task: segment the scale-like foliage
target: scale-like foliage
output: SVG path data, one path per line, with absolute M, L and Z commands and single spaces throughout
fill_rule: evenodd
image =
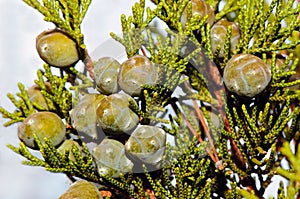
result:
M 145 6 L 145 1 L 136 2 L 132 8 L 132 16 L 121 15 L 122 29 L 122 36 L 111 32 L 111 36 L 125 47 L 128 58 L 141 54 L 148 57 L 158 68 L 158 82 L 153 85 L 143 85 L 141 94 L 129 101 L 129 108 L 138 115 L 140 124 L 160 125 L 174 141 L 166 143 L 164 156 L 153 172 L 153 166 L 145 164 L 136 164 L 144 172 L 121 174 L 118 179 L 107 175 L 100 175 L 90 151 L 71 122 L 70 111 L 79 101 L 81 96 L 93 89 L 95 84 L 91 68 L 93 64 L 85 49 L 81 25 L 91 1 L 73 1 L 53 0 L 47 1 L 25 0 L 23 1 L 45 16 L 44 20 L 51 22 L 58 28 L 69 34 L 76 42 L 79 48 L 80 56 L 90 74 L 90 78 L 76 69 L 76 66 L 59 70 L 61 75 L 53 75 L 53 67 L 45 64 L 43 70 L 38 71 L 36 83 L 40 88 L 47 103 L 47 110 L 54 112 L 64 119 L 67 126 L 66 139 L 78 141 L 79 147 L 75 146 L 62 154 L 46 138 L 44 144 L 35 135 L 35 140 L 42 158 L 36 156 L 21 142 L 19 147 L 9 146 L 12 150 L 26 158 L 25 165 L 40 166 L 51 172 L 65 173 L 70 179 L 80 178 L 103 185 L 101 189 L 110 191 L 115 197 L 136 198 L 191 198 L 262 198 L 273 177 L 278 174 L 289 180 L 286 195 L 283 190 L 287 186 L 281 183 L 278 192 L 278 198 L 299 196 L 300 171 L 299 154 L 300 105 L 299 76 L 295 78 L 299 69 L 299 35 L 300 21 L 298 16 L 300 5 L 291 0 L 272 0 L 269 4 L 264 0 L 221 1 L 215 0 L 206 1 L 215 13 L 214 24 L 223 18 L 239 23 L 240 39 L 235 50 L 231 51 L 231 42 L 232 28 L 228 28 L 225 36 L 223 57 L 220 57 L 220 45 L 212 52 L 211 24 L 206 23 L 208 16 L 201 17 L 192 13 L 192 3 L 188 0 L 151 0 L 155 5 L 153 9 Z M 223 71 L 229 59 L 234 55 L 242 53 L 253 54 L 270 64 L 272 79 L 264 92 L 252 98 L 242 97 L 227 91 L 222 82 Z M 27 117 L 37 111 L 46 111 L 45 107 L 30 101 L 24 85 L 19 83 L 20 93 L 8 96 L 17 109 L 11 113 L 0 106 L 2 117 L 10 119 L 5 125 L 21 122 Z M 161 35 L 151 24 L 155 20 L 159 20 L 168 26 Z M 285 157 L 290 162 L 290 169 L 285 169 L 280 166 Z M 277 66 L 277 59 L 284 59 L 282 66 Z M 182 14 L 186 14 L 186 23 L 182 23 Z M 124 143 L 127 137 L 120 136 L 119 140 Z M 177 89 L 184 93 L 178 96 Z

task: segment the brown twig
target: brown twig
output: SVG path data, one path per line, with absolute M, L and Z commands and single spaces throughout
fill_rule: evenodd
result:
M 146 58 L 147 56 L 147 55 L 145 50 L 142 46 L 141 49 L 142 53 Z
M 192 101 L 196 111 L 199 118 L 200 122 L 202 125 L 204 129 L 204 131 L 209 141 L 209 143 L 213 151 L 214 156 L 216 161 L 214 161 L 215 163 L 219 161 L 219 156 L 218 158 L 217 152 L 214 146 L 213 140 L 209 132 L 209 130 L 205 122 L 205 119 L 195 100 Z
M 90 77 L 94 80 L 94 72 L 93 74 L 94 65 L 92 60 L 90 56 L 91 55 L 89 55 L 87 50 L 85 50 L 86 55 L 86 59 L 84 61 L 85 67 L 88 72 Z
M 112 197 L 112 193 L 110 191 L 102 190 L 101 189 L 100 194 L 103 198 L 108 197 L 110 197 L 108 198 Z
M 180 112 L 182 117 L 185 122 L 185 123 L 189 129 L 198 140 L 201 144 L 202 143 L 204 142 L 197 132 L 192 126 L 185 116 L 182 112 Z M 213 161 L 216 163 L 217 161 L 215 157 L 211 152 L 208 147 L 206 147 L 206 151 Z

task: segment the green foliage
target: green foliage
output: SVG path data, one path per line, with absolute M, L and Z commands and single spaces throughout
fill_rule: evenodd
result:
M 277 173 L 282 176 L 289 180 L 289 185 L 287 188 L 287 198 L 291 198 L 299 193 L 300 188 L 299 184 L 300 178 L 300 169 L 299 165 L 300 155 L 300 146 L 294 147 L 292 147 L 296 149 L 296 154 L 293 153 L 290 146 L 288 142 L 284 142 L 286 143 L 283 143 L 283 147 L 281 149 L 282 154 L 286 157 L 290 164 L 291 168 L 292 169 L 286 169 L 280 168 L 282 167 L 277 168 Z
M 37 166 L 43 166 L 47 170 L 51 172 L 55 172 L 64 173 L 70 176 L 75 176 L 83 178 L 93 182 L 100 182 L 94 168 L 92 155 L 89 152 L 85 144 L 82 145 L 82 149 L 80 149 L 74 145 L 71 151 L 66 151 L 65 153 L 60 153 L 52 144 L 49 140 L 45 139 L 45 144 L 42 144 L 40 140 L 35 135 L 35 140 L 38 146 L 40 153 L 41 151 L 42 158 L 37 157 L 32 154 L 25 145 L 21 142 L 19 148 L 9 145 L 7 146 L 17 153 L 28 159 L 22 163 L 26 165 Z M 76 159 L 72 160 L 68 157 L 70 152 L 71 152 Z
M 72 38 L 76 40 L 77 44 L 84 49 L 85 47 L 83 41 L 83 35 L 81 32 L 81 24 L 84 18 L 90 4 L 92 0 L 83 0 L 85 1 L 77 0 L 68 1 L 62 0 L 44 0 L 41 2 L 37 0 L 22 0 L 31 7 L 39 11 L 44 16 L 44 20 L 53 23 L 56 27 L 69 33 Z
M 65 118 L 69 123 L 69 113 L 68 113 L 72 106 L 72 96 L 71 92 L 66 89 L 66 84 L 70 76 L 75 74 L 65 74 L 59 77 L 60 76 L 53 75 L 49 65 L 44 64 L 44 71 L 40 70 L 37 71 L 38 80 L 35 81 L 35 84 L 41 88 L 41 92 L 45 98 L 48 106 L 49 110 L 55 112 L 63 118 Z M 22 122 L 26 117 L 39 110 L 41 111 L 45 110 L 45 107 L 42 107 L 29 99 L 28 93 L 27 93 L 23 84 L 19 83 L 18 85 L 20 90 L 20 93 L 15 94 L 19 97 L 19 101 L 12 94 L 8 94 L 9 99 L 13 102 L 17 109 L 13 113 L 9 113 L 8 111 L 1 107 L 0 106 L 0 111 L 4 118 L 8 118 L 11 120 L 5 124 L 6 127 L 17 122 Z
M 151 0 L 156 5 L 154 9 L 145 6 L 145 1 L 141 0 L 132 6 L 132 16 L 121 15 L 123 36 L 111 32 L 111 36 L 125 47 L 128 58 L 138 54 L 148 55 L 150 60 L 159 67 L 159 80 L 157 85 L 144 85 L 142 94 L 130 102 L 130 108 L 139 116 L 141 124 L 160 124 L 174 141 L 175 145 L 168 143 L 160 168 L 152 172 L 150 165 L 139 165 L 144 173 L 121 174 L 120 179 L 98 174 L 92 157 L 85 143 L 81 141 L 70 120 L 69 112 L 74 104 L 78 103 L 79 97 L 94 86 L 94 81 L 73 67 L 62 69 L 60 75 L 53 75 L 52 67 L 45 64 L 44 71 L 39 70 L 37 74 L 38 78 L 35 82 L 40 88 L 50 110 L 56 113 L 67 122 L 67 139 L 74 139 L 80 143 L 80 147 L 74 146 L 71 151 L 60 153 L 48 140 L 43 144 L 35 137 L 42 158 L 37 157 L 21 142 L 19 147 L 7 146 L 25 158 L 24 164 L 34 166 L 43 166 L 47 171 L 64 173 L 71 178 L 78 177 L 103 185 L 102 189 L 133 198 L 218 198 L 262 198 L 273 177 L 278 174 L 289 180 L 289 186 L 282 184 L 278 190 L 278 198 L 299 196 L 300 162 L 299 130 L 300 126 L 300 92 L 291 88 L 300 84 L 300 79 L 291 79 L 299 66 L 299 39 L 298 34 L 300 23 L 298 16 L 300 5 L 293 5 L 294 1 L 273 0 L 269 6 L 264 0 L 221 1 L 226 4 L 220 9 L 220 1 L 213 0 L 207 1 L 216 13 L 215 22 L 223 18 L 239 23 L 241 38 L 237 48 L 234 52 L 230 52 L 230 44 L 231 28 L 227 32 L 224 47 L 224 58 L 219 57 L 220 48 L 212 52 L 210 33 L 210 25 L 205 23 L 207 18 L 192 14 L 192 3 L 187 0 Z M 227 62 L 232 56 L 240 53 L 254 54 L 264 60 L 271 59 L 272 80 L 265 91 L 251 99 L 245 98 L 226 92 L 220 77 Z M 76 41 L 81 50 L 85 49 L 80 26 L 91 1 L 47 1 L 23 0 L 30 6 L 37 10 L 45 16 L 44 20 L 54 23 L 56 27 L 65 31 Z M 46 109 L 30 101 L 24 85 L 19 83 L 20 93 L 8 96 L 17 109 L 11 113 L 0 106 L 2 117 L 10 119 L 5 125 L 21 122 L 28 116 L 36 111 L 42 111 Z M 168 27 L 161 36 L 150 28 L 154 18 L 164 22 Z M 181 16 L 187 6 L 187 21 L 184 27 L 181 21 Z M 284 169 L 280 166 L 286 157 L 292 168 Z M 218 126 L 209 115 L 210 112 L 217 114 L 217 121 L 224 125 Z M 281 67 L 276 65 L 276 59 L 286 57 L 284 63 Z M 177 97 L 173 96 L 178 87 L 185 93 Z M 295 156 L 291 150 L 289 143 L 295 148 Z M 70 153 L 75 157 L 74 161 L 68 157 Z M 51 89 L 47 88 L 46 84 L 50 84 Z M 185 103 L 189 100 L 193 105 Z M 283 192 L 287 187 L 287 195 Z M 170 108 L 175 114 L 169 113 Z M 261 182 L 258 187 L 256 181 Z

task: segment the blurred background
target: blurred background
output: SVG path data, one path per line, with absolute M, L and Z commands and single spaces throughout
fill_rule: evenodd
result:
M 10 111 L 14 111 L 14 106 L 6 96 L 8 92 L 15 94 L 18 90 L 17 83 L 21 82 L 27 87 L 31 86 L 36 78 L 36 70 L 42 68 L 43 64 L 36 51 L 35 46 L 35 37 L 43 31 L 55 27 L 50 23 L 43 21 L 43 16 L 37 11 L 30 7 L 21 0 L 0 0 L 0 24 L 1 28 L 0 35 L 0 106 L 4 107 Z M 20 164 L 24 159 L 6 147 L 7 144 L 18 146 L 19 142 L 17 135 L 17 124 L 4 128 L 3 124 L 7 121 L 0 116 L 0 175 L 1 179 L 0 186 L 0 199 L 54 199 L 59 197 L 69 186 L 70 182 L 65 175 L 52 173 L 45 171 L 44 168 L 27 166 Z M 94 0 L 91 4 L 82 25 L 82 30 L 85 36 L 85 43 L 90 53 L 108 39 L 110 32 L 121 33 L 121 28 L 120 17 L 122 13 L 127 15 L 131 13 L 131 7 L 135 1 L 131 0 Z
M 13 105 L 5 95 L 9 92 L 13 94 L 19 91 L 17 86 L 17 82 L 21 82 L 27 87 L 31 86 L 36 78 L 36 71 L 42 67 L 43 63 L 36 52 L 35 45 L 35 37 L 43 31 L 55 27 L 50 23 L 44 22 L 41 14 L 27 5 L 21 0 L 0 0 L 0 26 L 2 27 L 0 33 L 0 106 L 4 107 L 10 111 L 15 110 Z M 23 158 L 6 147 L 7 144 L 18 146 L 19 142 L 17 135 L 17 124 L 5 128 L 3 125 L 7 120 L 0 118 L 0 199 L 57 199 L 70 185 L 70 181 L 65 175 L 52 173 L 45 171 L 44 168 L 26 166 L 21 164 Z M 82 30 L 85 36 L 85 43 L 89 51 L 93 56 L 93 51 L 102 44 L 106 42 L 110 37 L 109 32 L 121 33 L 121 28 L 120 17 L 122 13 L 127 15 L 131 14 L 131 6 L 138 0 L 94 0 L 91 4 L 82 25 Z M 268 188 L 268 196 L 277 193 L 271 189 L 277 190 L 278 179 L 274 178 L 275 183 Z

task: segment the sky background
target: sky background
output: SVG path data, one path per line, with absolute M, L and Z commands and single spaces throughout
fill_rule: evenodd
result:
M 31 86 L 36 78 L 36 70 L 42 68 L 43 63 L 36 52 L 35 45 L 35 37 L 43 31 L 55 27 L 50 23 L 43 21 L 43 17 L 40 13 L 28 6 L 21 0 L 0 0 L 0 70 L 0 105 L 13 112 L 14 107 L 5 95 L 9 92 L 14 94 L 18 91 L 17 82 L 22 82 L 27 87 Z M 55 174 L 45 171 L 44 168 L 21 165 L 21 161 L 25 159 L 16 154 L 6 147 L 7 144 L 12 144 L 18 146 L 19 142 L 17 135 L 17 124 L 4 129 L 3 125 L 6 120 L 0 117 L 0 195 L 0 199 L 54 199 L 59 197 L 70 185 L 70 181 L 62 174 Z M 82 30 L 85 36 L 85 43 L 89 51 L 91 52 L 108 39 L 110 32 L 121 33 L 120 16 L 123 13 L 128 15 L 131 11 L 131 7 L 135 1 L 131 0 L 94 0 L 91 4 L 86 16 L 82 25 Z
M 43 31 L 55 27 L 50 23 L 44 22 L 42 15 L 35 10 L 26 5 L 22 0 L 0 0 L 0 27 L 1 25 L 0 37 L 0 105 L 13 112 L 14 107 L 5 95 L 9 92 L 14 94 L 18 91 L 17 82 L 22 82 L 26 87 L 30 87 L 36 78 L 36 70 L 42 68 L 43 62 L 39 57 L 35 48 L 35 37 Z M 16 154 L 6 147 L 7 144 L 19 145 L 19 141 L 17 137 L 17 124 L 4 129 L 3 125 L 6 120 L 0 117 L 0 197 L 2 199 L 54 199 L 59 197 L 70 185 L 70 181 L 62 174 L 56 174 L 45 171 L 44 168 L 21 165 L 21 161 L 25 159 Z M 99 50 L 103 52 L 103 49 L 98 47 L 110 38 L 109 32 L 121 33 L 120 16 L 123 13 L 127 15 L 131 13 L 131 8 L 135 1 L 131 0 L 94 0 L 91 5 L 83 22 L 82 26 L 82 30 L 85 36 L 85 43 L 89 52 L 93 53 L 95 49 Z M 274 193 L 271 186 L 268 194 Z

